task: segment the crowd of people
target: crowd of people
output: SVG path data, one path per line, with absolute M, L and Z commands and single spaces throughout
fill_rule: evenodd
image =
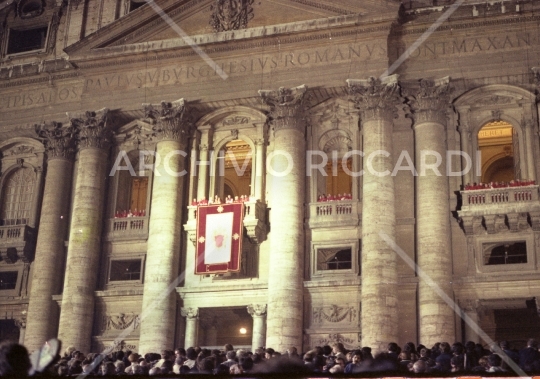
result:
M 517 187 L 536 185 L 536 180 L 525 180 L 515 179 L 517 180 L 512 180 L 508 182 L 496 182 L 498 181 L 487 183 L 476 183 L 476 182 L 472 184 L 468 183 L 464 186 L 464 190 L 475 190 L 494 189 L 498 188 Z
M 164 350 L 159 354 L 149 353 L 142 356 L 130 351 L 119 351 L 104 355 L 92 353 L 86 355 L 72 347 L 67 348 L 62 357 L 58 356 L 54 364 L 50 364 L 47 374 L 62 376 L 73 376 L 82 374 L 94 376 L 143 375 L 149 376 L 174 374 L 185 375 L 191 374 L 224 375 L 232 375 L 281 374 L 288 373 L 307 376 L 318 373 L 326 375 L 345 373 L 352 374 L 371 372 L 391 372 L 400 376 L 410 376 L 416 374 L 450 375 L 455 376 L 470 373 L 481 377 L 482 373 L 515 372 L 516 366 L 527 372 L 540 372 L 540 355 L 538 342 L 531 338 L 527 343 L 527 347 L 519 351 L 512 349 L 507 341 L 503 341 L 487 350 L 481 345 L 470 341 L 464 344 L 457 342 L 452 345 L 446 342 L 438 343 L 429 348 L 409 342 L 402 347 L 395 343 L 389 343 L 386 350 L 373 356 L 369 347 L 352 350 L 347 350 L 342 343 L 336 343 L 331 346 L 319 346 L 300 355 L 294 346 L 282 354 L 270 348 L 260 348 L 252 352 L 242 349 L 235 350 L 229 343 L 221 350 L 211 350 L 199 347 L 179 348 L 173 350 Z M 0 343 L 0 376 L 19 376 L 30 369 L 26 348 L 14 342 Z
M 342 194 L 335 195 L 329 194 L 323 194 L 318 196 L 317 202 L 341 201 L 353 200 L 352 199 L 352 195 L 349 193 L 344 193 Z
M 249 195 L 242 195 L 233 197 L 228 195 L 223 203 L 221 199 L 217 194 L 214 198 L 206 199 L 206 197 L 202 197 L 202 198 L 198 200 L 194 198 L 191 203 L 192 206 L 201 206 L 218 204 L 222 204 L 243 203 L 249 201 Z
M 120 210 L 116 211 L 115 216 L 115 218 L 119 218 L 138 217 L 145 217 L 146 215 L 146 211 L 144 210 L 137 210 L 137 208 L 133 211 L 131 209 L 127 210 Z

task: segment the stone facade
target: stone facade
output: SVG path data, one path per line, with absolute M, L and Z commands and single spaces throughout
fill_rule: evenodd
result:
M 1 338 L 18 338 L 34 351 L 48 338 L 58 336 L 64 344 L 88 352 L 110 346 L 147 353 L 178 346 L 219 346 L 231 341 L 235 346 L 305 349 L 341 341 L 347 348 L 369 345 L 378 351 L 391 341 L 424 343 L 481 339 L 459 316 L 465 314 L 491 337 L 521 341 L 538 331 L 538 320 L 528 317 L 526 301 L 540 296 L 540 198 L 538 186 L 463 190 L 467 183 L 480 182 L 495 161 L 512 162 L 505 175 L 529 181 L 540 179 L 539 94 L 540 40 L 536 2 L 528 1 L 461 5 L 434 31 L 429 29 L 450 7 L 427 1 L 342 1 L 162 0 L 146 4 L 127 0 L 31 1 L 0 5 L 4 22 L 0 33 L 0 316 Z M 196 208 L 191 199 L 247 195 L 240 272 L 196 276 Z M 318 203 L 320 195 L 351 193 L 350 199 Z M 498 140 L 486 158 L 476 155 L 490 137 Z M 509 246 L 522 246 L 516 257 L 507 260 Z M 493 258 L 498 248 L 506 258 L 502 263 Z M 501 317 L 523 317 L 511 325 Z M 495 126 L 504 124 L 510 132 L 498 132 Z

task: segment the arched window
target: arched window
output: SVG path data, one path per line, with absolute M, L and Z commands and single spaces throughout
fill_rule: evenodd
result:
M 504 121 L 493 121 L 483 126 L 478 133 L 478 143 L 481 154 L 482 170 L 482 176 L 481 181 L 485 183 L 496 182 L 509 182 L 516 179 L 521 179 L 519 159 L 519 147 L 516 129 L 510 124 Z
M 24 225 L 29 223 L 30 218 L 36 178 L 32 169 L 28 167 L 23 167 L 12 172 L 6 180 L 4 184 L 0 217 L 2 225 Z
M 118 217 L 125 217 L 129 216 L 142 217 L 147 215 L 147 206 L 149 190 L 149 177 L 145 175 L 132 176 L 128 170 L 118 171 L 118 186 L 115 216 Z M 131 163 L 136 174 L 139 174 L 139 162 L 138 157 L 131 157 L 129 153 Z
M 252 193 L 251 189 L 252 177 L 252 171 L 253 153 L 250 145 L 245 140 L 237 139 L 228 142 L 222 149 L 217 159 L 217 165 L 224 165 L 221 167 L 217 167 L 218 172 L 216 178 L 218 185 L 215 191 L 218 196 L 223 200 L 228 196 L 232 197 L 245 195 L 249 197 Z M 220 174 L 221 171 L 224 175 L 222 178 Z

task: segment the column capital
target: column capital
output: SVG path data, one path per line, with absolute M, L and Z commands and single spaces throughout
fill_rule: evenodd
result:
M 269 90 L 260 90 L 258 91 L 264 103 L 270 107 L 269 117 L 276 131 L 283 129 L 294 129 L 299 131 L 305 135 L 305 126 L 304 109 L 305 109 L 307 86 L 302 85 L 294 88 L 288 88 L 280 87 L 277 91 Z
M 427 79 L 421 79 L 419 83 L 419 88 L 412 89 L 407 89 L 407 94 L 408 102 L 413 113 L 413 117 L 416 125 L 427 122 L 435 122 L 443 125 L 447 125 L 446 113 L 447 109 L 450 104 L 451 96 L 453 90 L 450 86 L 450 76 L 435 80 Z
M 254 317 L 258 316 L 262 316 L 266 315 L 267 309 L 267 305 L 265 304 L 252 304 L 248 306 L 247 305 L 247 310 L 250 315 Z
M 400 88 L 397 75 L 391 75 L 381 80 L 371 77 L 366 80 L 347 79 L 349 100 L 353 102 L 355 106 L 361 113 L 362 121 L 379 120 L 391 120 L 397 117 L 395 106 L 404 102 L 400 95 Z
M 74 128 L 70 126 L 66 127 L 63 127 L 62 123 L 53 121 L 49 123 L 35 124 L 34 128 L 37 135 L 44 145 L 49 160 L 57 158 L 62 158 L 70 160 L 73 159 L 75 148 L 75 132 Z
M 21 315 L 20 317 L 14 318 L 14 322 L 16 327 L 20 329 L 25 328 L 26 328 L 26 315 Z
M 167 102 L 163 101 L 159 104 L 143 104 L 145 115 L 146 118 L 150 120 L 153 125 L 152 130 L 154 131 L 154 135 L 160 140 L 179 141 L 185 146 L 190 136 L 191 128 L 191 123 L 188 116 L 188 112 L 186 102 L 184 99 L 180 99 L 173 102 Z
M 182 307 L 181 310 L 181 316 L 185 317 L 188 319 L 198 319 L 199 313 L 199 308 L 188 308 Z
M 71 125 L 77 133 L 77 139 L 79 150 L 87 148 L 96 148 L 105 150 L 109 147 L 113 137 L 113 132 L 110 124 L 109 109 L 104 108 L 96 111 L 90 111 L 80 114 L 74 114 L 68 113 Z

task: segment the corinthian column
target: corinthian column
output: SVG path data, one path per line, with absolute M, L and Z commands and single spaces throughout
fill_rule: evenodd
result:
M 169 103 L 163 102 L 159 105 L 145 104 L 145 114 L 154 124 L 153 129 L 159 141 L 156 147 L 156 162 L 153 181 L 148 243 L 143 294 L 143 316 L 141 326 L 139 352 L 144 353 L 160 351 L 165 348 L 171 348 L 174 343 L 174 332 L 170 329 L 175 325 L 176 315 L 176 293 L 173 288 L 177 285 L 179 268 L 181 227 L 183 204 L 182 204 L 185 170 L 185 158 L 190 132 L 190 124 L 187 120 L 187 113 L 184 99 Z
M 265 346 L 265 334 L 266 314 L 267 304 L 252 304 L 247 307 L 248 313 L 253 317 L 252 338 L 252 351 Z
M 71 181 L 73 167 L 74 139 L 74 131 L 72 127 L 64 127 L 59 123 L 53 122 L 49 124 L 35 125 L 35 129 L 38 136 L 44 143 L 47 155 L 47 169 L 37 241 L 36 250 L 26 326 L 28 333 L 24 344 L 30 352 L 41 347 L 45 341 L 55 336 L 59 316 L 57 306 L 51 296 L 61 292 L 61 277 L 58 273 L 59 262 L 63 261 L 64 253 L 64 242 L 66 238 L 69 204 Z
M 93 326 L 94 304 L 94 295 L 98 274 L 101 240 L 103 204 L 105 191 L 105 181 L 107 173 L 107 160 L 109 145 L 112 138 L 112 133 L 108 120 L 108 110 L 104 109 L 96 112 L 87 112 L 76 117 L 70 117 L 71 124 L 78 131 L 78 140 L 79 154 L 77 178 L 73 205 L 65 276 L 58 336 L 64 346 L 72 346 L 84 352 L 89 352 L 91 348 L 91 338 Z
M 446 173 L 446 110 L 450 102 L 449 77 L 436 81 L 421 80 L 420 87 L 410 99 L 410 103 L 414 118 L 416 166 L 418 173 L 416 180 L 416 224 L 417 262 L 420 268 L 431 278 L 438 290 L 453 298 L 451 281 L 452 275 L 450 230 L 449 185 Z M 454 311 L 425 280 L 420 280 L 418 290 L 419 334 L 420 342 L 429 346 L 439 341 L 455 341 Z
M 306 87 L 301 86 L 290 89 L 281 88 L 277 91 L 259 91 L 264 102 L 270 106 L 270 116 L 274 129 L 274 152 L 268 171 L 271 176 L 271 205 L 270 222 L 272 230 L 270 242 L 272 254 L 270 258 L 268 288 L 267 346 L 282 351 L 294 346 L 301 350 L 303 337 L 303 277 L 304 255 L 304 229 L 303 225 L 305 193 L 305 122 L 303 116 Z
M 392 141 L 395 107 L 400 101 L 397 76 L 393 75 L 382 81 L 372 78 L 365 80 L 347 80 L 352 101 L 360 111 L 362 121 L 364 162 L 362 216 L 362 264 L 361 271 L 362 289 L 361 325 L 362 331 L 362 345 L 369 346 L 380 351 L 384 350 L 389 342 L 397 342 L 398 334 L 397 294 L 398 290 L 397 281 L 396 254 L 392 249 L 381 237 L 381 232 L 395 242 L 395 199 L 394 180 L 390 174 L 393 168 L 393 146 Z

